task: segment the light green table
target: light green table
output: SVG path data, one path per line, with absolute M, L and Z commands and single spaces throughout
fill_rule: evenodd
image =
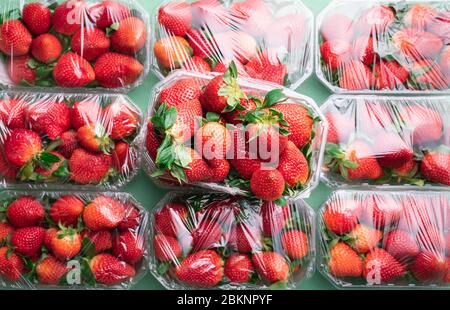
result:
M 147 176 L 143 172 L 131 183 L 123 190 L 133 194 L 149 211 L 164 195 L 166 191 L 157 188 Z M 305 95 L 312 97 L 320 106 L 331 93 L 312 75 L 297 91 Z M 130 96 L 145 113 L 147 109 L 150 93 L 157 80 L 153 74 L 150 74 L 144 85 L 133 91 Z M 301 289 L 331 289 L 334 287 L 317 272 L 312 278 L 303 282 L 298 288 Z M 331 191 L 325 185 L 321 184 L 307 201 L 313 208 L 317 209 L 326 199 Z M 161 289 L 163 288 L 153 276 L 148 275 L 134 288 L 139 289 Z M 304 0 L 303 2 L 317 15 L 327 4 L 329 0 Z M 156 7 L 163 1 L 159 0 L 138 0 L 149 13 L 154 14 Z

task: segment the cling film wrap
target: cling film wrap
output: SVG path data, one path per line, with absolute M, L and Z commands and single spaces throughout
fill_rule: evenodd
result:
M 396 93 L 400 94 L 417 93 L 448 93 L 450 86 L 450 50 L 448 46 L 450 38 L 450 7 L 447 1 L 373 1 L 344 0 L 332 2 L 317 18 L 316 35 L 316 72 L 320 80 L 335 93 Z
M 148 213 L 130 194 L 115 192 L 98 192 L 32 191 L 3 190 L 1 194 L 0 217 L 0 286 L 7 288 L 22 289 L 129 289 L 145 275 L 148 268 L 148 240 L 149 232 Z
M 109 91 L 125 93 L 142 84 L 150 68 L 150 19 L 146 11 L 135 0 L 47 0 L 43 1 L 23 0 L 4 0 L 0 5 L 0 74 L 0 85 L 5 88 L 16 89 L 36 88 L 44 90 L 52 88 L 71 89 L 87 92 Z
M 127 183 L 136 175 L 140 165 L 141 156 L 139 150 L 143 140 L 142 129 L 143 114 L 127 96 L 121 95 L 36 92 L 0 91 L 0 175 L 2 187 L 64 189 L 71 186 L 88 189 L 99 188 L 116 189 Z
M 255 81 L 243 78 L 233 79 L 226 76 L 223 87 L 234 87 L 234 91 L 229 97 L 228 104 L 233 94 L 240 94 L 238 100 L 242 106 L 229 112 L 213 113 L 209 104 L 217 99 L 215 94 L 224 92 L 227 97 L 226 91 L 217 90 L 214 86 L 220 78 L 186 71 L 177 71 L 154 87 L 148 110 L 146 133 L 146 151 L 144 157 L 144 169 L 157 185 L 173 189 L 184 188 L 219 191 L 235 195 L 253 195 L 266 201 L 283 200 L 282 195 L 293 197 L 308 196 L 319 182 L 327 125 L 322 114 L 313 100 L 271 83 Z M 275 130 L 272 140 L 272 149 L 262 155 L 261 150 L 267 145 L 256 140 L 249 128 L 263 118 L 258 116 L 256 121 L 250 119 L 247 124 L 239 119 L 257 110 L 269 101 L 278 101 L 275 97 L 283 99 L 260 112 L 271 110 L 286 121 L 285 126 L 281 122 L 272 127 L 263 127 L 262 132 Z M 255 192 L 251 185 L 253 177 L 258 170 L 274 170 L 278 178 L 276 188 L 266 197 Z M 160 116 L 173 108 L 177 115 L 165 115 L 165 119 Z M 283 136 L 281 128 L 286 128 L 289 133 Z M 287 145 L 284 149 L 289 151 L 280 151 L 283 143 Z M 262 177 L 262 184 L 271 177 Z M 291 162 L 287 154 L 294 154 Z M 217 155 L 223 147 L 224 154 Z
M 153 18 L 152 51 L 152 68 L 161 79 L 172 71 L 181 68 L 186 70 L 207 73 L 211 72 L 220 73 L 225 71 L 231 61 L 235 61 L 242 75 L 256 79 L 269 81 L 295 89 L 312 73 L 313 63 L 312 49 L 314 20 L 313 14 L 301 1 L 285 0 L 280 1 L 268 0 L 186 0 L 166 1 L 156 9 Z
M 317 263 L 321 273 L 338 288 L 441 288 L 448 287 L 450 279 L 450 194 L 445 191 L 422 191 L 418 190 L 396 191 L 388 190 L 374 191 L 341 190 L 334 192 L 318 213 L 319 249 L 321 261 Z
M 199 195 L 171 192 L 160 201 L 151 215 L 150 271 L 166 289 L 283 289 L 294 289 L 297 284 L 311 276 L 314 270 L 315 250 L 315 213 L 302 199 L 290 200 L 283 206 L 272 203 L 223 194 L 207 194 Z
M 355 96 L 337 96 L 330 97 L 326 103 L 322 106 L 322 110 L 329 123 L 330 129 L 328 133 L 323 172 L 322 176 L 325 182 L 333 187 L 350 186 L 376 186 L 381 185 L 422 186 L 440 186 L 444 187 L 450 185 L 450 110 L 447 97 L 407 97 Z

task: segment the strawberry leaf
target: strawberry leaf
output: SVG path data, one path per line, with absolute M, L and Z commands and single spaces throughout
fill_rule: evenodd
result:
M 274 203 L 280 206 L 286 206 L 287 201 L 286 201 L 285 197 L 280 197 L 280 198 L 274 201 Z
M 95 286 L 96 284 L 95 276 L 94 275 L 91 269 L 89 264 L 89 260 L 86 258 L 82 258 L 81 261 L 81 273 L 83 281 L 84 282 L 89 285 L 91 286 Z
M 82 249 L 80 255 L 89 259 L 93 258 L 95 255 L 95 245 L 88 237 L 84 237 L 82 241 Z
M 275 89 L 273 90 L 268 92 L 265 97 L 264 100 L 263 104 L 263 108 L 267 108 L 279 103 L 283 102 L 287 100 L 287 98 L 284 94 L 282 89 Z

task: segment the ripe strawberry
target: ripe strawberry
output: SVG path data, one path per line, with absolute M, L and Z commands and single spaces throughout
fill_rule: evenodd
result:
M 243 117 L 247 112 L 255 110 L 257 108 L 256 99 L 257 98 L 241 98 L 240 100 L 240 104 L 244 109 L 242 110 L 236 109 L 233 111 L 224 114 L 224 116 L 227 122 L 228 123 L 236 125 L 242 123 L 242 120 L 238 117 Z M 259 97 L 258 100 L 260 100 Z
M 208 164 L 210 168 L 210 172 L 211 176 L 208 181 L 212 183 L 219 183 L 224 181 L 228 175 L 230 170 L 230 163 L 225 159 L 213 159 L 208 162 Z
M 188 151 L 192 160 L 184 170 L 186 177 L 187 182 L 192 183 L 196 182 L 200 182 L 208 180 L 211 178 L 211 171 L 205 160 L 193 149 L 187 149 L 187 153 Z
M 78 143 L 88 151 L 93 152 L 102 152 L 108 154 L 110 153 L 113 146 L 111 139 L 104 128 L 99 124 L 93 125 L 95 124 L 89 124 L 81 127 L 77 130 L 77 137 Z
M 14 231 L 14 227 L 9 224 L 6 222 L 0 222 L 0 244 L 3 244 Z
M 217 247 L 221 240 L 222 234 L 222 230 L 219 224 L 214 220 L 204 219 L 199 222 L 191 233 L 192 239 L 192 246 L 195 251 L 203 250 L 211 248 Z
M 416 105 L 409 105 L 402 108 L 399 116 L 404 123 L 406 128 L 412 132 L 412 140 L 414 145 L 421 144 L 428 142 L 437 141 L 442 137 L 443 125 L 442 119 L 440 113 L 427 107 Z
M 270 202 L 266 202 L 261 206 L 260 213 L 262 220 L 262 228 L 264 235 L 268 237 L 272 237 L 277 236 L 279 232 L 283 229 L 290 215 L 290 210 L 288 205 L 284 206 L 280 206 L 274 203 Z
M 132 277 L 136 274 L 134 267 L 118 259 L 110 254 L 104 253 L 94 256 L 90 262 L 90 266 L 91 270 L 94 275 L 97 282 L 101 284 L 109 285 L 113 285 L 118 284 Z
M 135 229 L 140 225 L 141 221 L 141 211 L 137 208 L 135 206 L 128 204 L 130 205 L 126 205 L 125 213 L 125 217 L 124 218 L 121 222 L 118 227 L 120 231 L 133 230 Z
M 361 205 L 356 201 L 352 199 L 337 199 L 328 203 L 324 211 L 323 216 L 323 220 L 327 228 L 332 232 L 339 235 L 348 233 L 355 228 L 358 222 L 358 219 L 361 213 Z
M 284 251 L 290 258 L 294 260 L 301 259 L 308 254 L 308 240 L 307 236 L 303 231 L 297 230 L 289 230 L 284 233 L 281 237 L 281 243 Z
M 81 235 L 84 238 L 88 238 L 95 248 L 95 253 L 98 254 L 109 250 L 113 248 L 113 237 L 110 231 L 106 230 L 102 231 L 95 231 L 97 232 L 92 231 L 86 232 L 88 231 L 83 231 Z
M 394 224 L 398 222 L 401 216 L 403 209 L 401 204 L 395 199 L 391 197 L 383 195 L 375 195 L 368 198 L 364 201 L 363 208 L 363 212 L 361 217 L 366 223 L 375 228 L 380 229 L 387 227 Z
M 351 45 L 347 41 L 341 40 L 334 40 L 330 41 L 325 41 L 320 47 L 320 52 L 324 62 L 327 66 L 327 69 L 331 70 L 335 70 L 341 68 L 344 63 L 348 60 L 351 55 Z
M 116 140 L 120 140 L 124 138 L 128 137 L 135 133 L 137 129 L 139 120 L 138 117 L 138 111 L 128 104 L 128 103 L 120 101 L 116 101 L 107 106 L 105 110 L 105 117 L 110 120 L 111 124 L 110 135 L 112 139 Z
M 145 247 L 145 243 L 144 236 L 138 233 L 129 231 L 125 231 L 117 235 L 113 240 L 113 252 L 116 257 L 128 263 L 133 265 L 140 261 L 144 255 Z
M 62 52 L 62 46 L 58 38 L 51 34 L 46 33 L 39 36 L 33 39 L 31 47 L 31 52 L 34 58 L 39 61 L 46 64 L 54 62 L 59 58 Z
M 51 17 L 52 13 L 48 7 L 38 2 L 33 2 L 24 6 L 22 12 L 22 19 L 24 23 L 31 32 L 32 34 L 36 35 L 40 35 L 49 32 L 51 25 Z
M 193 51 L 193 55 L 198 57 L 202 59 L 212 57 L 216 51 L 217 47 L 216 48 L 217 41 L 216 43 L 212 37 L 211 39 L 208 37 L 209 33 L 208 31 L 203 32 L 197 29 L 190 29 L 186 32 L 186 36 L 188 40 L 189 44 Z M 224 67 L 223 73 L 226 71 L 227 67 Z
M 350 135 L 354 130 L 354 126 L 352 117 L 346 114 L 342 114 L 337 112 L 328 112 L 325 116 L 329 124 L 329 128 L 328 132 L 327 141 L 329 143 L 338 144 L 347 142 Z
M 0 119 L 7 128 L 12 129 L 21 128 L 25 128 L 25 108 L 26 102 L 21 100 L 13 99 L 2 99 L 0 102 Z
M 68 163 L 71 174 L 71 179 L 75 182 L 81 184 L 97 184 L 101 182 L 106 179 L 109 173 L 111 162 L 111 156 L 106 154 L 96 154 L 90 153 L 82 149 L 76 149 L 70 158 Z
M 36 268 L 36 272 L 39 283 L 44 284 L 55 285 L 59 284 L 64 275 L 69 271 L 65 264 L 61 262 L 51 255 L 48 255 L 41 261 L 37 263 Z
M 279 58 L 273 50 L 265 50 L 267 51 L 260 52 L 245 65 L 245 68 L 248 74 L 251 78 L 264 80 L 278 84 L 283 85 L 285 84 L 285 81 L 288 75 L 288 70 L 286 65 L 282 63 Z
M 136 159 L 132 157 L 132 151 L 131 153 L 129 144 L 123 141 L 118 141 L 120 142 L 115 143 L 115 148 L 113 149 L 111 154 L 113 162 L 115 169 L 121 173 L 128 174 L 132 171 L 134 164 L 134 160 Z
M 377 89 L 397 89 L 401 87 L 407 81 L 409 77 L 409 71 L 405 68 L 395 60 L 383 60 L 376 63 L 373 70 L 375 79 L 375 85 Z
M 107 88 L 112 88 L 125 87 L 135 83 L 144 71 L 144 67 L 139 61 L 132 57 L 115 53 L 105 53 L 97 59 L 94 69 L 96 78 L 100 85 Z
M 353 35 L 353 21 L 348 17 L 344 15 L 340 14 L 333 14 L 331 15 L 325 16 L 320 27 L 320 31 L 322 36 L 325 41 L 337 40 L 337 39 L 341 40 L 350 41 Z
M 196 132 L 195 139 L 195 147 L 197 151 L 201 156 L 207 160 L 218 159 L 224 159 L 227 153 L 231 146 L 231 137 L 226 127 L 221 124 L 217 122 L 208 122 Z
M 71 40 L 71 45 L 72 51 L 78 54 L 82 57 L 88 61 L 93 61 L 102 55 L 108 52 L 110 48 L 111 43 L 105 32 L 97 28 L 84 28 L 77 31 Z
M 448 272 L 446 258 L 439 253 L 428 251 L 423 251 L 418 254 L 415 258 L 410 267 L 410 269 L 414 277 L 419 281 L 425 283 L 433 283 L 442 281 L 447 272 Z
M 289 276 L 289 267 L 284 257 L 278 253 L 274 252 L 258 252 L 253 255 L 252 259 L 255 269 L 262 279 L 270 283 L 281 281 L 286 281 Z
M 13 252 L 9 255 L 9 250 L 7 246 L 0 248 L 0 275 L 11 281 L 16 281 L 20 280 L 22 276 L 25 272 L 25 267 L 22 258 Z
M 274 201 L 280 198 L 283 194 L 285 186 L 285 182 L 282 173 L 276 169 L 262 168 L 255 171 L 252 176 L 250 182 L 250 187 L 253 194 L 257 197 L 266 201 Z
M 198 72 L 203 73 L 207 73 L 211 72 L 211 67 L 209 63 L 204 60 L 204 59 L 197 56 L 194 56 L 188 60 L 182 67 L 184 70 Z
M 284 179 L 289 186 L 295 186 L 298 184 L 304 185 L 308 179 L 309 175 L 309 166 L 307 160 L 297 147 L 289 140 L 284 151 L 281 156 L 279 164 L 278 169 L 281 173 L 283 175 Z
M 200 288 L 207 288 L 215 286 L 222 280 L 224 272 L 223 267 L 224 263 L 222 259 L 215 251 L 209 250 L 203 250 L 189 255 L 176 266 L 176 275 L 179 280 L 189 285 Z
M 186 79 L 179 81 L 175 82 L 172 86 L 166 88 L 161 91 L 159 99 L 159 104 L 166 102 L 169 108 L 173 106 L 178 107 L 185 103 L 199 98 L 202 93 L 202 89 L 203 85 L 197 80 L 193 79 Z
M 88 124 L 95 123 L 101 119 L 103 114 L 103 109 L 97 101 L 83 101 L 79 102 L 75 102 L 72 107 L 70 115 L 71 123 L 72 127 L 76 130 L 83 126 Z
M 70 158 L 75 150 L 79 148 L 79 146 L 77 137 L 77 133 L 73 130 L 69 130 L 61 134 L 60 141 L 60 143 L 58 147 L 58 151 L 66 158 Z
M 50 228 L 45 231 L 44 241 L 43 244 L 47 250 L 51 251 L 52 250 L 52 246 L 51 245 L 53 239 L 56 235 L 58 231 L 58 229 L 54 228 Z
M 6 214 L 8 218 L 9 223 L 15 227 L 20 228 L 38 225 L 44 218 L 44 214 L 45 212 L 44 208 L 37 199 L 31 196 L 22 196 L 10 204 L 7 209 Z
M 114 0 L 106 0 L 89 7 L 89 16 L 96 26 L 101 29 L 105 29 L 116 23 L 118 23 L 124 19 L 131 16 L 131 12 L 127 6 Z
M 258 37 L 263 36 L 266 32 L 268 28 L 272 23 L 273 18 L 273 14 L 271 10 L 264 1 L 260 0 L 247 0 L 240 2 L 232 4 L 230 11 L 232 18 L 236 20 L 240 28 L 244 29 L 248 33 L 253 36 Z
M 83 87 L 87 85 L 95 80 L 95 74 L 94 70 L 91 65 L 88 61 L 77 54 L 72 52 L 70 52 L 63 55 L 59 60 L 56 65 L 54 69 L 53 74 L 54 79 L 59 86 L 63 87 L 72 88 Z
M 395 12 L 392 7 L 385 5 L 375 5 L 370 8 L 364 11 L 355 26 L 356 31 L 361 34 L 369 35 L 373 35 L 374 37 L 378 37 L 382 36 L 389 27 L 395 20 Z
M 367 253 L 376 246 L 382 237 L 382 232 L 378 230 L 362 224 L 357 224 L 349 234 L 350 242 L 351 246 L 359 253 Z
M 147 38 L 147 28 L 145 24 L 142 20 L 137 17 L 128 17 L 119 22 L 118 28 L 111 36 L 111 45 L 112 49 L 119 53 L 133 55 L 140 51 L 144 46 L 146 42 Z
M 87 6 L 84 0 L 69 0 L 57 6 L 52 16 L 52 24 L 55 31 L 64 35 L 71 36 L 75 34 L 81 27 L 87 17 L 87 11 L 86 13 Z
M 42 148 L 42 143 L 41 139 L 38 134 L 30 130 L 26 129 L 13 129 L 10 133 L 6 140 L 4 145 L 4 149 L 6 156 L 7 161 L 12 165 L 20 168 L 37 155 L 41 152 Z
M 15 57 L 7 59 L 8 69 L 8 74 L 13 83 L 17 84 L 21 84 L 34 85 L 36 78 L 36 74 L 35 70 L 30 67 L 29 64 L 31 57 L 27 56 L 23 56 L 19 57 Z
M 235 241 L 237 250 L 241 253 L 251 253 L 262 250 L 262 234 L 258 226 L 253 226 L 254 223 L 248 222 L 242 222 L 237 224 L 235 230 Z
M 410 85 L 411 89 L 421 89 L 419 90 L 428 89 L 443 89 L 447 87 L 449 83 L 449 79 L 441 70 L 437 63 L 431 60 L 421 60 L 414 63 L 410 66 L 410 74 L 412 78 Z
M 156 160 L 157 155 L 157 151 L 161 144 L 161 139 L 157 134 L 154 129 L 153 123 L 152 122 L 148 122 L 147 126 L 146 145 L 145 143 L 146 149 L 147 151 L 153 161 Z
M 436 10 L 430 6 L 422 4 L 414 4 L 406 13 L 403 18 L 403 22 L 405 23 L 406 27 L 410 27 L 419 30 L 423 30 L 427 28 L 438 14 Z
M 376 248 L 367 254 L 367 255 L 364 261 L 363 274 L 367 281 L 374 280 L 376 281 L 378 276 L 379 276 L 380 283 L 375 284 L 387 283 L 398 278 L 403 276 L 406 272 L 405 267 L 394 258 L 394 257 L 384 250 L 380 248 Z M 375 279 L 369 279 L 369 278 L 373 272 L 375 276 Z
M 18 168 L 15 167 L 9 164 L 3 152 L 4 151 L 0 151 L 0 176 L 4 178 L 6 180 L 12 181 L 16 179 L 18 172 Z
M 94 231 L 106 230 L 110 230 L 116 228 L 121 222 L 125 216 L 125 206 L 121 202 L 107 196 L 98 196 L 89 204 L 85 208 L 83 214 L 83 219 L 86 226 L 90 229 Z
M 375 61 L 376 57 L 376 54 L 374 50 L 374 43 L 372 37 L 368 37 L 364 35 L 359 37 L 353 42 L 352 51 L 353 57 L 359 60 L 363 63 L 368 66 L 372 65 Z
M 40 101 L 32 105 L 28 108 L 28 119 L 31 129 L 41 134 L 47 135 L 48 139 L 55 140 L 60 137 L 62 133 L 70 129 L 70 109 L 65 102 Z
M 405 28 L 407 29 L 400 30 L 393 34 L 392 39 L 394 46 L 400 50 L 405 56 L 410 58 L 416 61 L 429 58 L 431 59 L 437 56 L 441 50 L 443 46 L 443 41 L 436 35 L 432 33 L 413 29 L 409 28 Z
M 30 227 L 20 228 L 14 231 L 11 238 L 11 244 L 14 248 L 17 253 L 30 257 L 38 254 L 43 244 L 45 236 L 45 229 L 41 227 L 32 226 Z
M 415 257 L 420 251 L 416 241 L 408 232 L 401 230 L 393 230 L 387 234 L 384 238 L 383 243 L 383 248 L 393 256 L 397 259 L 401 261 L 410 257 Z
M 422 160 L 420 167 L 420 171 L 425 178 L 430 181 L 443 184 L 450 185 L 450 169 L 449 171 L 450 163 L 450 150 L 446 147 L 442 146 L 432 151 L 427 152 Z
M 224 273 L 230 282 L 235 283 L 245 283 L 249 282 L 254 272 L 253 264 L 249 256 L 244 254 L 234 253 L 228 257 L 225 264 Z
M 177 239 L 172 237 L 159 234 L 155 236 L 153 242 L 153 246 L 155 254 L 156 259 L 163 262 L 169 261 L 175 261 L 182 256 L 182 249 L 180 244 Z
M 412 146 L 408 145 L 408 142 L 396 132 L 384 132 L 379 134 L 375 139 L 374 146 L 374 151 L 377 157 L 378 161 L 382 167 L 391 168 L 398 168 L 402 166 L 409 161 L 413 160 L 413 151 Z
M 342 64 L 339 82 L 340 87 L 349 90 L 357 90 L 370 89 L 374 83 L 374 77 L 372 71 L 365 65 L 361 62 L 356 60 L 351 60 Z
M 0 51 L 6 54 L 14 57 L 21 56 L 28 54 L 31 46 L 32 40 L 32 36 L 26 27 L 18 20 L 9 20 L 0 25 Z
M 363 269 L 363 264 L 361 259 L 355 251 L 349 246 L 345 243 L 339 241 L 331 250 L 329 255 L 330 257 L 328 264 L 328 269 L 331 274 L 338 277 L 358 277 L 362 275 Z
M 81 199 L 74 195 L 64 195 L 51 205 L 49 213 L 51 219 L 56 223 L 60 223 L 66 226 L 75 226 L 84 209 L 84 203 Z
M 216 200 L 211 202 L 204 205 L 200 211 L 196 212 L 196 219 L 200 222 L 203 218 L 207 218 L 214 221 L 219 221 L 221 225 L 226 228 L 230 228 L 235 223 L 237 218 L 241 212 L 239 203 L 233 198 L 226 199 Z
M 192 48 L 187 40 L 182 37 L 176 36 L 171 36 L 167 37 L 162 38 L 154 44 L 153 51 L 159 65 L 163 68 L 172 70 L 180 68 L 193 54 Z
M 59 231 L 53 236 L 51 243 L 51 249 L 53 253 L 58 259 L 63 260 L 68 260 L 76 256 L 81 251 L 82 245 L 82 239 L 80 235 L 77 231 L 70 227 Z
M 163 27 L 168 34 L 183 37 L 190 30 L 192 21 L 192 16 L 191 7 L 189 3 L 183 2 L 172 2 L 164 5 L 159 8 L 158 13 L 158 20 L 159 24 Z
M 411 174 L 415 174 L 416 173 L 418 169 L 418 165 L 414 160 L 410 160 L 403 165 L 397 168 L 394 168 L 393 171 L 395 175 L 401 178 L 401 177 L 405 177 L 407 178 L 411 176 Z
M 183 204 L 175 203 L 171 203 L 166 205 L 160 210 L 155 214 L 155 230 L 163 235 L 172 237 L 176 238 L 181 237 L 186 230 L 186 225 L 189 213 L 188 209 Z

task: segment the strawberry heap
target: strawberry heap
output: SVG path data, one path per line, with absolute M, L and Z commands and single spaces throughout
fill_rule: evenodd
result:
M 321 211 L 319 225 L 323 253 L 321 265 L 322 272 L 330 276 L 337 285 L 342 286 L 367 284 L 372 285 L 431 285 L 444 286 L 450 282 L 450 216 L 449 194 L 442 192 L 368 192 L 349 191 L 345 192 L 336 192 L 325 204 Z
M 319 75 L 325 79 L 327 85 L 348 91 L 377 90 L 423 91 L 428 90 L 443 90 L 448 89 L 450 82 L 450 50 L 447 45 L 450 41 L 450 10 L 442 3 L 407 3 L 381 2 L 364 9 L 360 9 L 351 17 L 340 13 L 330 12 L 325 15 L 319 26 L 319 35 L 320 61 L 317 65 Z M 339 8 L 355 13 L 355 8 L 344 5 Z
M 92 88 L 99 87 L 111 89 L 132 86 L 141 78 L 145 71 L 144 64 L 146 62 L 145 49 L 147 41 L 147 26 L 143 17 L 135 16 L 134 10 L 114 0 L 97 1 L 71 0 L 59 4 L 56 2 L 49 6 L 40 2 L 31 2 L 17 10 L 12 10 L 0 18 L 0 53 L 6 61 L 6 68 L 11 81 L 6 84 L 26 86 L 77 88 Z
M 249 287 L 292 288 L 301 279 L 308 276 L 308 270 L 313 264 L 312 254 L 313 250 L 311 226 L 313 219 L 307 205 L 297 203 L 281 206 L 268 202 L 262 203 L 258 200 L 251 200 L 223 194 L 191 196 L 179 194 L 168 198 L 163 206 L 157 209 L 153 215 L 154 227 L 151 272 L 168 287 L 187 288 L 236 288 Z
M 94 194 L 78 195 L 60 193 L 56 194 L 44 193 L 37 196 L 3 192 L 0 207 L 0 279 L 32 287 L 36 285 L 71 286 L 83 285 L 89 287 L 120 285 L 124 287 L 130 285 L 143 264 L 147 240 L 146 232 L 147 214 L 128 196 L 123 197 Z
M 162 5 L 159 9 L 157 16 L 157 38 L 153 47 L 156 69 L 165 75 L 178 68 L 205 73 L 214 72 L 224 73 L 231 62 L 235 62 L 240 74 L 253 78 L 268 81 L 282 85 L 291 85 L 289 78 L 301 79 L 309 73 L 308 59 L 310 59 L 310 49 L 306 43 L 310 36 L 312 27 L 308 16 L 309 12 L 301 3 L 291 4 L 289 8 L 290 14 L 277 14 L 275 5 L 265 0 L 254 0 L 234 1 L 228 6 L 217 0 L 196 0 L 191 3 L 185 1 L 175 0 Z
M 150 163 L 147 168 L 152 176 L 169 185 L 192 184 L 204 187 L 213 184 L 225 191 L 235 188 L 248 192 L 257 197 L 266 201 L 275 201 L 281 205 L 285 204 L 283 195 L 295 195 L 306 187 L 315 171 L 311 171 L 313 156 L 313 142 L 316 130 L 320 123 L 320 118 L 316 116 L 312 107 L 302 99 L 287 98 L 279 88 L 268 92 L 256 89 L 243 89 L 237 79 L 237 68 L 233 62 L 224 74 L 211 79 L 179 78 L 161 89 L 155 99 L 155 109 L 149 110 L 151 115 L 147 128 L 146 145 Z
M 421 186 L 427 183 L 436 183 L 450 186 L 450 133 L 446 127 L 450 116 L 445 108 L 447 102 L 437 99 L 424 99 L 409 101 L 393 98 L 387 99 L 337 98 L 331 100 L 323 112 L 329 123 L 325 160 L 325 169 L 329 182 L 367 182 L 374 184 L 411 184 Z
M 0 100 L 0 124 L 2 140 L 0 144 L 0 177 L 10 183 L 18 182 L 31 183 L 71 183 L 81 185 L 114 185 L 119 182 L 124 182 L 137 168 L 137 148 L 135 141 L 140 129 L 140 111 L 123 96 L 111 96 L 95 97 L 80 95 L 57 96 L 32 94 L 24 95 L 10 92 L 4 95 Z

